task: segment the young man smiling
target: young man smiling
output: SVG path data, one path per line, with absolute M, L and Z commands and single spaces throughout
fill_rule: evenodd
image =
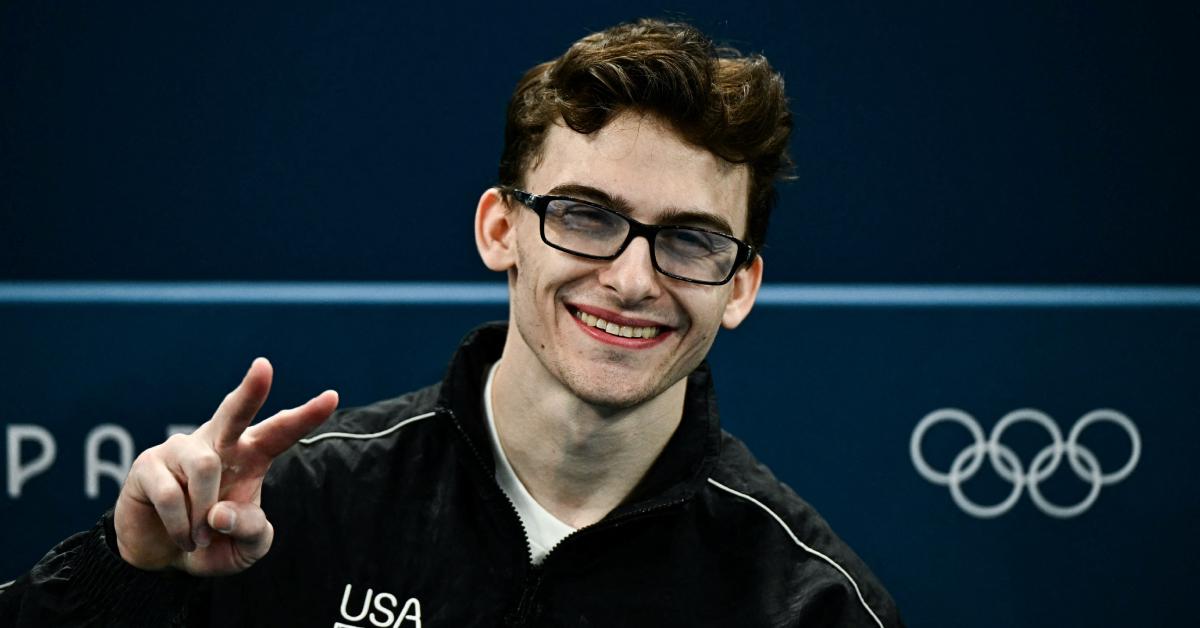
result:
M 485 191 L 478 208 L 476 240 L 487 267 L 509 274 L 511 317 L 502 358 L 496 368 L 492 399 L 499 438 L 515 470 L 533 497 L 558 519 L 577 528 L 595 523 L 623 501 L 656 459 L 681 420 L 688 375 L 698 367 L 711 346 L 719 326 L 734 327 L 749 313 L 762 278 L 761 256 L 735 270 L 732 281 L 716 286 L 671 278 L 655 269 L 649 238 L 633 237 L 614 260 L 587 259 L 553 248 L 543 241 L 540 217 L 500 188 Z M 651 112 L 624 111 L 598 131 L 585 135 L 555 124 L 547 130 L 540 158 L 520 183 L 532 192 L 586 200 L 646 224 L 693 226 L 745 237 L 748 191 L 747 167 L 732 165 L 707 150 L 684 141 L 667 123 Z
M 484 192 L 477 206 L 474 237 L 485 265 L 508 276 L 510 324 L 484 326 L 465 338 L 440 385 L 328 418 L 338 401 L 332 391 L 250 427 L 273 377 L 268 362 L 259 359 L 204 426 L 141 454 L 114 509 L 95 529 L 65 541 L 0 600 L 0 616 L 16 626 L 93 622 L 118 625 L 551 626 L 607 625 L 898 626 L 900 621 L 888 593 L 811 508 L 771 476 L 736 439 L 721 431 L 705 357 L 720 327 L 735 328 L 750 313 L 763 276 L 762 246 L 776 178 L 786 171 L 790 120 L 780 78 L 763 59 L 715 49 L 702 34 L 684 25 L 644 21 L 585 37 L 560 58 L 533 68 L 520 82 L 510 104 L 499 185 Z

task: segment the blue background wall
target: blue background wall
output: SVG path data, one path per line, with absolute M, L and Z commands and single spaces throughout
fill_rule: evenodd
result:
M 1197 11 L 1193 4 L 970 6 L 958 3 L 716 4 L 495 5 L 366 3 L 332 7 L 227 8 L 9 2 L 0 10 L 0 426 L 36 425 L 53 434 L 58 450 L 53 466 L 24 483 L 20 498 L 0 493 L 0 583 L 27 569 L 55 541 L 87 525 L 116 498 L 117 482 L 103 477 L 97 498 L 84 495 L 84 439 L 99 424 L 119 425 L 141 450 L 161 440 L 168 425 L 202 422 L 255 355 L 270 355 L 279 375 L 269 408 L 284 408 L 332 386 L 353 406 L 436 380 L 456 340 L 476 322 L 506 316 L 494 284 L 449 304 L 439 291 L 466 281 L 497 281 L 477 261 L 469 233 L 475 198 L 493 180 L 507 95 L 523 70 L 591 30 L 642 15 L 682 16 L 742 50 L 765 52 L 785 75 L 796 114 L 798 181 L 783 188 L 766 255 L 769 281 L 779 286 L 742 329 L 719 339 L 712 357 L 727 426 L 829 519 L 885 581 L 912 626 L 1167 625 L 1183 620 L 1191 592 L 1185 565 L 1200 545 L 1184 527 L 1200 514 L 1191 443 L 1197 436 L 1196 354 L 1200 344 L 1200 159 Z M 1051 519 L 1023 493 L 1010 512 L 988 521 L 971 517 L 913 468 L 908 441 L 922 416 L 945 406 L 969 411 L 987 434 L 1002 416 L 1024 406 L 1045 410 L 1064 433 L 1093 408 L 1115 408 L 1135 422 L 1143 443 L 1139 465 L 1077 518 Z M 1130 445 L 1119 429 L 1102 423 L 1081 437 L 1108 473 L 1129 457 Z M 430 293 L 409 283 L 374 285 L 340 298 L 308 286 L 281 300 L 264 281 L 351 282 L 437 282 Z M 929 431 L 922 451 L 943 472 L 970 440 L 948 424 Z M 998 503 L 1011 488 L 987 462 L 964 489 L 977 503 Z M 1041 487 L 1051 501 L 1074 504 L 1088 492 L 1066 462 Z M 1004 437 L 1027 468 L 1048 437 L 1024 423 Z M 197 280 L 234 286 L 220 299 L 203 287 L 182 296 L 169 290 Z M 75 299 L 61 281 L 121 282 Z M 1173 285 L 1177 289 L 1121 292 L 1113 284 Z M 162 281 L 166 292 L 122 292 L 142 281 Z M 910 291 L 896 284 L 945 284 L 943 289 Z M 120 457 L 111 441 L 99 451 L 105 461 Z M 26 463 L 39 452 L 29 444 L 16 453 Z M 14 459 L 3 447 L 5 484 Z
M 465 234 L 478 192 L 494 181 L 507 97 L 522 72 L 590 31 L 641 15 L 685 16 L 720 40 L 767 54 L 786 78 L 797 119 L 793 144 L 800 180 L 784 189 L 767 256 L 774 281 L 1192 283 L 1200 281 L 1197 147 L 1200 143 L 1197 14 L 1195 3 L 1064 2 L 1058 3 L 856 2 L 822 3 L 524 3 L 280 3 L 279 7 L 183 8 L 174 3 L 62 3 L 9 1 L 0 8 L 0 279 L 488 279 Z

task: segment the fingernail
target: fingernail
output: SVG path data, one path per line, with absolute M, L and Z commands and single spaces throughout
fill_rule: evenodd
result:
M 205 548 L 209 546 L 211 542 L 211 530 L 207 524 L 201 524 L 194 533 L 194 539 L 195 545 L 199 548 Z
M 223 518 L 227 519 L 227 524 L 215 526 L 218 531 L 222 533 L 228 533 L 232 531 L 236 523 L 237 516 L 235 511 L 223 506 L 213 519 L 219 520 Z

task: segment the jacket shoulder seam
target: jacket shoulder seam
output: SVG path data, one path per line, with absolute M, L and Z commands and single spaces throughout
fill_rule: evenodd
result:
M 383 437 L 391 434 L 412 423 L 435 416 L 437 411 L 431 411 L 402 420 L 395 424 L 383 430 L 371 433 L 362 434 L 346 432 L 328 432 L 305 438 L 300 439 L 299 443 L 303 445 L 310 446 L 320 441 L 334 438 L 356 440 L 368 440 Z
M 716 488 L 755 505 L 765 512 L 779 524 L 796 545 L 808 553 L 822 560 L 832 566 L 846 578 L 854 589 L 860 603 L 879 628 L 884 628 L 880 619 L 867 603 L 857 582 L 841 565 L 825 554 L 813 548 L 801 541 L 783 519 L 768 506 L 759 500 L 749 495 L 733 489 L 709 477 L 707 481 Z

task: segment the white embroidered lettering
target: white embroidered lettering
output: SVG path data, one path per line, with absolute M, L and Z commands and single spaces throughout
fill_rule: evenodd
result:
M 397 598 L 392 594 L 385 592 L 381 592 L 375 596 L 374 605 L 375 609 L 387 619 L 377 617 L 377 613 L 373 612 L 370 617 L 371 623 L 381 628 L 385 628 L 391 625 L 395 618 L 394 610 L 397 603 Z M 388 606 L 383 605 L 386 600 L 388 602 Z
M 422 628 L 421 610 L 419 601 L 415 598 L 409 598 L 406 602 L 393 628 L 398 628 L 405 620 L 410 619 L 414 621 L 413 628 Z
M 358 604 L 351 604 L 352 592 L 352 583 L 345 586 L 340 606 L 341 618 L 347 622 L 360 622 L 365 619 L 378 628 L 422 628 L 422 614 L 420 602 L 417 598 L 408 598 L 401 609 L 397 612 L 399 598 L 394 594 L 382 591 L 377 594 L 371 588 L 367 588 L 360 610 L 355 614 L 351 614 L 350 608 Z M 362 628 L 362 625 L 355 625 L 338 621 L 334 623 L 334 628 Z
M 363 603 L 362 609 L 360 613 L 354 616 L 350 615 L 347 610 L 347 604 L 349 600 L 352 588 L 351 584 L 347 584 L 345 589 L 341 606 L 341 614 L 343 618 L 349 621 L 358 621 L 366 617 L 369 611 L 372 597 L 372 590 L 368 588 Z

